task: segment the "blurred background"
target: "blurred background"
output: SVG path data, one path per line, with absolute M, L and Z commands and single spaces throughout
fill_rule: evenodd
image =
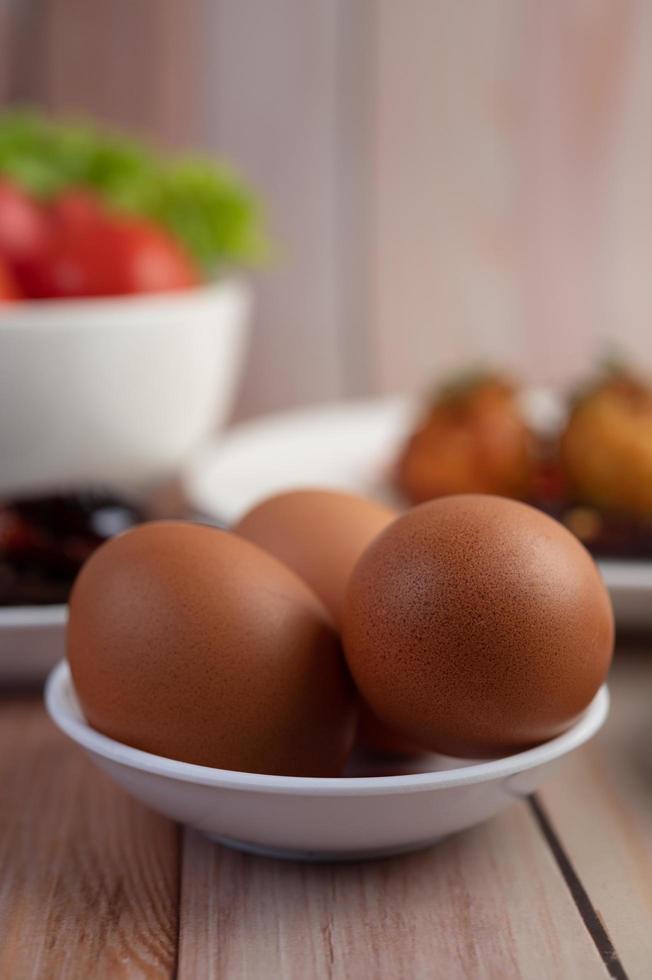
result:
M 442 0 L 126 0 L 0 0 L 0 97 L 4 105 L 28 102 L 55 114 L 81 114 L 150 138 L 163 147 L 198 149 L 228 159 L 259 191 L 266 205 L 275 254 L 257 278 L 254 336 L 234 415 L 243 418 L 270 409 L 357 395 L 421 390 L 449 371 L 486 358 L 512 369 L 527 381 L 562 384 L 581 376 L 597 355 L 614 346 L 650 367 L 652 359 L 649 319 L 652 241 L 652 5 L 634 0 L 518 0 L 485 0 L 481 5 Z

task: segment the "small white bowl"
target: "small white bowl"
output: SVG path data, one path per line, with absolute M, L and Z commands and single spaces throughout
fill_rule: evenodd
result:
M 250 296 L 248 287 L 241 281 L 228 280 L 182 292 L 95 299 L 36 301 L 3 305 L 0 309 L 0 492 L 4 495 L 61 485 L 105 484 L 138 491 L 173 473 L 186 456 L 225 420 L 235 395 L 243 361 Z
M 19 685 L 42 682 L 53 667 L 65 654 L 65 628 L 67 620 L 67 605 L 43 605 L 42 606 L 0 607 L 0 683 Z
M 192 826 L 218 842 L 242 850 L 276 857 L 321 861 L 379 857 L 425 848 L 443 837 L 489 818 L 515 799 L 535 791 L 554 763 L 594 735 L 607 717 L 609 702 L 607 687 L 602 688 L 580 720 L 564 734 L 527 752 L 488 762 L 464 764 L 444 757 L 428 756 L 423 759 L 429 770 L 400 775 L 317 778 L 272 776 L 217 769 L 179 762 L 138 750 L 99 734 L 86 723 L 75 695 L 68 666 L 65 660 L 54 669 L 46 684 L 46 707 L 52 719 L 67 735 L 88 751 L 94 761 L 130 793 L 165 816 Z

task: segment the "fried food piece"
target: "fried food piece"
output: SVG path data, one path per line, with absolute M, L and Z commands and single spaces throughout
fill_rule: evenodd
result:
M 570 494 L 576 501 L 603 509 L 646 518 L 652 517 L 652 387 L 621 368 L 617 368 L 580 395 L 573 406 L 566 429 L 561 438 L 560 455 Z
M 532 436 L 520 413 L 514 386 L 507 380 L 497 376 L 485 374 L 468 378 L 442 389 L 428 414 L 410 438 L 397 464 L 396 481 L 399 488 L 412 503 L 416 504 L 436 497 L 457 493 L 486 493 L 524 499 L 530 496 L 533 467 Z

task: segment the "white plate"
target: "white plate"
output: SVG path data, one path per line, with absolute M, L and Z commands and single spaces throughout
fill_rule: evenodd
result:
M 384 477 L 415 415 L 414 406 L 401 398 L 388 400 L 357 401 L 330 405 L 263 417 L 259 420 L 238 425 L 227 431 L 220 440 L 201 449 L 193 456 L 183 476 L 185 493 L 189 502 L 197 511 L 229 525 L 261 498 L 291 486 L 320 486 L 378 495 L 387 495 Z
M 398 775 L 315 778 L 260 775 L 192 765 L 140 751 L 99 734 L 86 723 L 77 701 L 67 663 L 61 662 L 49 677 L 46 688 L 46 706 L 53 721 L 120 785 L 144 803 L 168 817 L 190 825 L 219 842 L 246 851 L 280 857 L 308 860 L 361 859 L 400 853 L 426 847 L 445 836 L 487 819 L 516 799 L 536 790 L 554 763 L 595 735 L 608 714 L 609 698 L 606 686 L 602 688 L 580 720 L 566 733 L 534 749 L 498 760 L 467 764 L 437 756 L 423 756 L 417 772 Z
M 67 605 L 51 605 L 45 606 L 0 608 L 0 683 L 18 685 L 42 681 L 55 664 L 65 655 L 65 626 L 67 619 Z
M 386 475 L 415 418 L 415 405 L 404 398 L 342 403 L 270 416 L 234 427 L 217 442 L 206 447 L 194 456 L 184 475 L 184 487 L 189 502 L 197 511 L 222 524 L 230 524 L 259 500 L 275 492 L 298 486 L 322 486 L 351 491 L 391 500 Z M 612 599 L 619 624 L 635 628 L 652 627 L 652 562 L 603 560 L 599 565 Z M 528 392 L 525 410 L 540 425 L 554 424 L 554 416 L 560 417 L 559 407 L 545 391 Z

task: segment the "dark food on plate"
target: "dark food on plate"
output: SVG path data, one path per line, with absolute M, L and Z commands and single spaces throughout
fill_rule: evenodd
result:
M 352 675 L 363 697 L 382 721 L 415 743 L 445 754 L 474 758 L 513 753 L 560 734 L 573 723 L 591 701 L 606 677 L 612 656 L 614 625 L 609 598 L 593 560 L 578 540 L 559 523 L 527 504 L 493 496 L 462 495 L 425 503 L 402 515 L 374 540 L 355 567 L 346 595 L 343 635 L 344 648 Z
M 396 482 L 411 503 L 420 503 L 433 498 L 453 493 L 478 492 L 521 498 L 528 496 L 533 469 L 532 438 L 518 407 L 515 388 L 508 380 L 491 374 L 474 374 L 455 381 L 442 389 L 416 430 L 411 436 L 397 463 Z
M 625 514 L 607 512 L 587 505 L 568 505 L 558 504 L 542 508 L 566 525 L 597 558 L 608 558 L 647 561 L 652 560 L 652 521 L 643 521 Z
M 77 579 L 70 600 L 67 652 L 75 687 L 89 723 L 103 733 L 142 750 L 196 764 L 259 773 L 306 776 L 339 776 L 351 749 L 356 725 L 356 696 L 334 627 L 320 600 L 288 567 L 250 542 L 215 528 L 178 522 L 152 522 L 111 540 L 93 554 Z
M 76 574 L 90 554 L 109 537 L 144 520 L 144 514 L 136 505 L 110 493 L 87 492 L 75 494 L 20 499 L 0 505 L 0 606 L 33 605 L 65 603 Z
M 652 559 L 652 387 L 620 367 L 607 369 L 571 403 L 568 423 L 556 437 L 528 430 L 525 420 L 520 415 L 513 387 L 499 378 L 480 379 L 456 390 L 456 412 L 451 411 L 447 387 L 425 420 L 409 439 L 396 464 L 395 484 L 411 503 L 462 492 L 490 492 L 530 502 L 564 523 L 598 557 Z

